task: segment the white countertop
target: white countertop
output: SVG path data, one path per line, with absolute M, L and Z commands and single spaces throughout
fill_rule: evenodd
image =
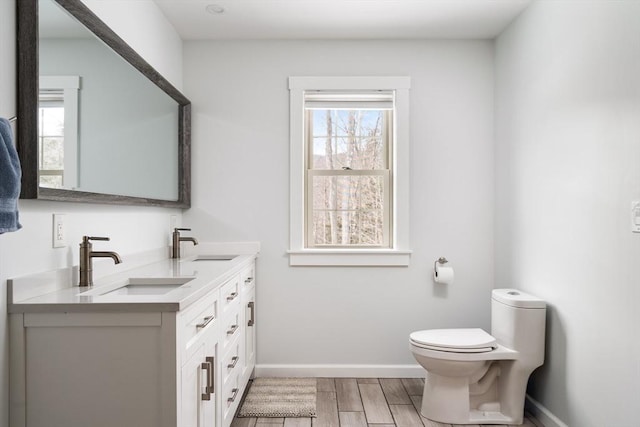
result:
M 110 312 L 125 311 L 129 312 L 152 311 L 177 311 L 182 310 L 208 293 L 214 290 L 255 261 L 256 254 L 245 254 L 228 261 L 196 261 L 198 255 L 178 260 L 167 259 L 117 273 L 94 281 L 94 286 L 83 288 L 71 285 L 70 274 L 63 274 L 52 272 L 9 280 L 8 313 L 47 312 Z M 181 286 L 161 294 L 128 295 L 109 292 L 123 286 L 130 278 L 138 279 L 145 278 L 156 279 L 159 283 L 170 281 L 177 278 L 189 280 Z M 30 286 L 30 293 L 22 293 L 16 289 Z

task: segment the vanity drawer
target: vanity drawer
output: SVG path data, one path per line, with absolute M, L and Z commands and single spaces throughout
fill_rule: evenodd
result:
M 221 354 L 225 354 L 231 347 L 233 343 L 239 336 L 243 335 L 242 320 L 239 310 L 231 316 L 226 316 L 221 323 L 220 338 L 219 342 Z
M 220 304 L 220 315 L 225 316 L 229 312 L 233 311 L 234 307 L 238 305 L 239 301 L 240 287 L 240 276 L 236 275 L 222 286 L 220 292 L 221 303 Z
M 234 371 L 234 372 L 226 385 L 222 387 L 222 397 L 221 401 L 222 411 L 222 427 L 226 427 L 230 426 L 237 408 L 242 397 L 241 385 L 239 381 L 239 372 Z
M 183 349 L 187 350 L 203 336 L 209 331 L 215 328 L 219 322 L 219 293 L 217 290 L 204 297 L 199 301 L 188 308 L 180 315 L 181 340 Z
M 249 292 L 255 285 L 255 265 L 253 262 L 249 267 L 245 268 L 240 274 L 240 284 L 242 288 L 243 293 Z
M 244 361 L 242 360 L 244 356 L 243 351 L 243 341 L 238 335 L 235 340 L 230 344 L 227 352 L 221 362 L 221 370 L 220 370 L 222 381 L 222 387 L 224 388 L 231 378 L 241 372 Z

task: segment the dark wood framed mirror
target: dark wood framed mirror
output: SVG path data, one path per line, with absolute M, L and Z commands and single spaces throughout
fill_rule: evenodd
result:
M 79 0 L 21 0 L 17 2 L 17 53 L 18 95 L 17 146 L 23 173 L 21 198 L 65 201 L 186 208 L 190 206 L 190 144 L 191 102 L 87 7 Z M 65 31 L 56 33 L 54 21 L 69 19 L 58 26 Z M 52 19 L 45 11 L 60 15 Z

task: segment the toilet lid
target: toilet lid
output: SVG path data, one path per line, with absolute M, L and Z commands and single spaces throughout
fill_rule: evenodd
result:
M 432 348 L 437 350 L 453 352 L 481 352 L 490 351 L 497 348 L 496 339 L 482 329 L 476 328 L 471 328 L 467 329 L 438 329 L 418 331 L 410 334 L 410 340 L 415 344 L 421 347 Z

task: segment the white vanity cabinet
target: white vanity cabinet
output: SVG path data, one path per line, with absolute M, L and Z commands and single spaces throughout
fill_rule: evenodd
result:
M 104 305 L 93 312 L 84 305 L 81 310 L 64 311 L 39 308 L 16 312 L 15 303 L 10 314 L 10 427 L 105 427 L 124 426 L 147 427 L 229 427 L 255 364 L 255 339 L 252 327 L 246 326 L 250 315 L 246 309 L 249 300 L 255 304 L 255 287 L 245 284 L 250 270 L 252 279 L 255 263 L 251 262 L 182 310 L 154 310 L 154 305 L 135 304 L 133 311 L 123 310 L 121 304 L 116 311 L 105 310 Z M 250 345 L 250 362 L 246 359 Z
M 211 370 L 214 365 L 207 355 L 209 353 L 204 345 L 197 348 L 197 351 L 185 363 L 181 369 L 181 406 L 182 412 L 180 417 L 182 426 L 194 426 L 198 427 L 215 425 L 215 394 L 211 395 L 211 391 L 207 388 L 208 384 L 211 380 Z
M 255 365 L 255 273 L 255 264 L 252 264 L 241 271 L 238 281 L 223 288 L 221 295 L 222 301 L 233 301 L 233 306 L 228 310 L 223 322 L 226 338 L 224 342 L 221 368 L 222 392 L 220 402 L 221 426 L 226 427 L 230 426 L 247 384 L 253 373 Z
M 221 321 L 222 328 L 220 348 L 221 352 L 220 377 L 221 381 L 220 407 L 221 419 L 221 426 L 227 427 L 230 425 L 241 396 L 241 387 L 238 374 L 243 356 L 243 342 L 244 330 L 241 313 L 240 292 L 240 274 L 234 279 L 221 288 L 221 298 L 224 312 Z
M 242 375 L 243 381 L 247 382 L 253 374 L 256 361 L 256 317 L 255 264 L 245 268 L 241 274 L 242 296 L 242 304 L 244 311 L 245 341 L 243 366 Z
M 215 384 L 217 365 L 217 356 L 219 329 L 219 292 L 215 291 L 179 315 L 178 340 L 183 344 L 178 346 L 181 352 L 178 397 L 180 426 L 192 426 L 196 427 L 215 426 L 217 397 Z

